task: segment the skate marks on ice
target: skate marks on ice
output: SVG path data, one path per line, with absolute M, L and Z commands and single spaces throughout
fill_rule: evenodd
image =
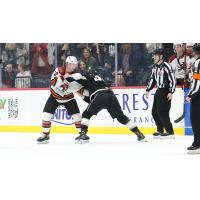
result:
M 192 137 L 188 136 L 176 136 L 176 139 L 172 140 L 167 140 L 155 139 L 150 135 L 145 136 L 149 142 L 141 143 L 143 142 L 138 142 L 136 136 L 130 135 L 90 134 L 90 142 L 87 144 L 75 144 L 75 137 L 78 135 L 72 134 L 52 134 L 50 140 L 49 144 L 37 144 L 36 140 L 39 134 L 29 133 L 0 133 L 0 152 L 2 153 L 28 154 L 32 155 L 45 153 L 54 155 L 58 154 L 81 153 L 88 154 L 92 154 L 96 152 L 98 154 L 108 154 L 133 155 L 164 155 L 169 156 L 182 155 L 186 155 L 186 149 L 192 142 Z

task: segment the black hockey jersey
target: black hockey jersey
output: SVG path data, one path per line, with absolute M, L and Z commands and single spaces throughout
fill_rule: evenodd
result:
M 98 91 L 107 90 L 109 89 L 106 84 L 105 82 L 99 75 L 90 73 L 85 73 L 83 74 L 79 73 L 75 73 L 70 75 L 65 79 L 69 82 L 73 82 L 73 81 L 77 82 L 83 86 L 84 88 L 85 89 L 89 91 L 90 100 Z

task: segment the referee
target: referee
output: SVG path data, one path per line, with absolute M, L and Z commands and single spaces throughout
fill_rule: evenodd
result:
M 194 136 L 194 141 L 191 146 L 186 149 L 188 149 L 188 153 L 193 154 L 199 154 L 200 152 L 200 43 L 196 43 L 193 47 L 193 55 L 196 61 L 194 62 L 193 67 L 193 77 L 191 89 L 189 92 L 187 98 L 186 96 L 186 101 L 189 102 L 191 102 L 191 106 L 190 115 L 192 128 Z
M 172 124 L 170 121 L 169 113 L 171 106 L 171 104 L 172 96 L 175 91 L 176 86 L 175 75 L 173 71 L 171 66 L 166 62 L 164 62 L 164 50 L 160 48 L 161 49 L 158 49 L 154 50 L 153 55 L 154 63 L 151 74 L 150 79 L 147 86 L 145 95 L 147 99 L 149 95 L 149 91 L 153 89 L 155 85 L 157 88 L 154 98 L 153 106 L 152 111 L 152 115 L 156 124 L 157 128 L 157 130 L 153 135 L 154 138 L 163 138 L 161 139 L 169 138 L 174 139 L 174 133 Z M 163 132 L 165 128 L 166 132 Z

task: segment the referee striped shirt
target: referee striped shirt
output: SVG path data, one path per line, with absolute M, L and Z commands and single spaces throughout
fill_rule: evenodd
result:
M 157 64 L 153 66 L 149 82 L 148 83 L 146 91 L 150 91 L 151 90 L 156 86 L 160 89 L 164 88 L 169 90 L 170 93 L 174 93 L 175 92 L 176 84 L 175 75 L 173 71 L 171 66 L 166 62 L 164 62 L 159 65 Z
M 199 92 L 200 94 L 200 58 L 199 58 L 194 62 L 193 71 L 193 76 L 192 85 L 190 90 L 188 94 L 189 97 L 193 97 L 197 95 Z

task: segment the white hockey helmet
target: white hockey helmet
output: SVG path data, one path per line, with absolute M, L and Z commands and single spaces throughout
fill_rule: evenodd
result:
M 186 43 L 186 46 L 189 47 L 193 47 L 194 43 Z
M 77 59 L 75 56 L 68 56 L 65 61 L 65 63 L 74 64 L 78 64 L 78 60 Z
M 184 43 L 173 43 L 173 48 L 175 49 L 176 46 L 181 46 L 182 48 L 183 44 Z

